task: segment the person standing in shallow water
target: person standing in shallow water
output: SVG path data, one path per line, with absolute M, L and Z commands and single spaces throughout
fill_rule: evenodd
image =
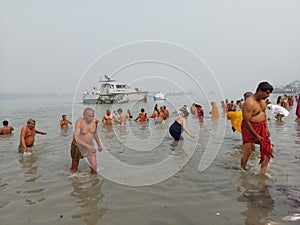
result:
M 19 153 L 23 153 L 25 155 L 30 155 L 29 148 L 33 147 L 35 139 L 35 134 L 39 134 L 46 135 L 47 133 L 36 130 L 35 127 L 36 123 L 35 120 L 31 119 L 30 118 L 27 122 L 27 125 L 25 126 L 21 129 L 20 140 L 19 149 Z
M 241 160 L 241 164 L 242 170 L 245 170 L 247 162 L 252 152 L 255 148 L 255 144 L 260 144 L 260 155 L 261 173 L 267 177 L 266 171 L 270 158 L 275 156 L 272 155 L 273 146 L 270 141 L 270 133 L 268 129 L 266 115 L 265 111 L 266 109 L 266 103 L 265 99 L 269 97 L 270 93 L 272 93 L 273 89 L 272 85 L 267 82 L 260 82 L 256 90 L 256 93 L 247 98 L 243 106 L 242 113 L 243 117 L 242 128 L 243 152 Z
M 219 119 L 220 115 L 216 102 L 211 102 L 211 107 L 212 105 L 211 112 L 211 119 Z
M 89 162 L 91 170 L 91 174 L 96 174 L 97 172 L 96 149 L 93 142 L 94 138 L 97 143 L 98 147 L 98 151 L 101 152 L 102 148 L 98 135 L 97 128 L 98 120 L 94 118 L 95 112 L 92 108 L 86 108 L 83 113 L 83 117 L 79 118 L 76 122 L 75 128 L 73 136 L 73 140 L 71 144 L 71 149 L 72 165 L 70 169 L 74 172 L 78 171 L 79 160 L 86 156 Z
M 62 120 L 61 118 L 60 123 L 61 129 L 67 129 L 68 128 L 68 124 L 73 124 L 68 120 L 66 115 L 62 115 Z

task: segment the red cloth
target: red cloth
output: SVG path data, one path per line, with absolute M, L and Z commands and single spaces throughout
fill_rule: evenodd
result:
M 260 160 L 260 164 L 264 159 L 264 155 L 274 158 L 274 157 L 272 153 L 272 144 L 271 144 L 269 136 L 267 136 L 266 130 L 266 126 L 265 121 L 261 121 L 263 122 L 253 123 L 251 123 L 252 126 L 256 133 L 262 137 L 262 141 L 260 145 L 260 155 L 261 159 Z M 242 130 L 242 137 L 243 143 L 254 143 L 254 137 L 246 127 L 245 126 L 243 121 L 241 126 Z

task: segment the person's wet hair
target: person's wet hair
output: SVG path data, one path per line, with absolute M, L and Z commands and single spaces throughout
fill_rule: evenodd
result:
M 35 120 L 33 119 L 28 119 L 27 124 L 34 123 L 35 123 Z
M 256 92 L 259 91 L 264 91 L 262 92 L 270 91 L 271 94 L 273 90 L 273 86 L 267 82 L 260 82 L 256 90 Z

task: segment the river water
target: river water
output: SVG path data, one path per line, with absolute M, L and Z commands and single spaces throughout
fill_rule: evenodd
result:
M 232 132 L 230 123 L 223 114 L 218 121 L 212 121 L 209 117 L 209 105 L 203 103 L 206 118 L 201 122 L 190 115 L 187 128 L 196 134 L 195 140 L 183 133 L 184 141 L 174 142 L 168 133 L 168 128 L 178 115 L 179 106 L 191 102 L 184 102 L 180 96 L 173 96 L 166 102 L 154 102 L 150 98 L 147 103 L 90 106 L 96 109 L 96 116 L 100 121 L 107 108 L 114 110 L 120 107 L 124 110 L 131 109 L 135 117 L 143 106 L 150 115 L 155 104 L 166 105 L 170 112 L 170 118 L 161 125 L 155 125 L 151 118 L 148 124 L 141 124 L 128 120 L 126 127 L 114 126 L 109 128 L 99 125 L 98 130 L 104 150 L 97 154 L 98 169 L 99 175 L 90 175 L 88 163 L 84 160 L 80 160 L 79 173 L 69 172 L 71 162 L 69 150 L 73 131 L 73 125 L 67 130 L 60 130 L 59 121 L 63 113 L 74 123 L 86 106 L 67 96 L 56 98 L 46 98 L 0 99 L 0 120 L 7 119 L 15 129 L 13 135 L 0 137 L 0 153 L 1 165 L 0 188 L 1 192 L 0 213 L 0 222 L 5 225 L 26 224 L 80 224 L 93 225 L 97 224 L 122 225 L 132 224 L 151 225 L 170 224 L 174 225 L 195 224 L 222 224 L 226 225 L 243 224 L 299 224 L 296 217 L 300 212 L 300 123 L 295 120 L 295 106 L 290 109 L 290 115 L 279 123 L 270 115 L 269 127 L 271 132 L 271 140 L 275 146 L 275 158 L 271 160 L 268 171 L 274 180 L 264 178 L 259 173 L 259 154 L 257 146 L 248 163 L 248 171 L 244 172 L 239 171 L 240 157 L 242 151 L 241 134 L 237 132 Z M 25 157 L 17 152 L 20 131 L 30 117 L 37 121 L 36 129 L 47 132 L 46 136 L 36 135 L 35 150 L 31 156 Z

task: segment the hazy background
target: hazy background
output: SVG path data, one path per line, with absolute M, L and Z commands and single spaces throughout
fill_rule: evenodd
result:
M 266 80 L 275 86 L 283 85 L 300 78 L 300 0 L 234 0 L 186 1 L 172 0 L 158 1 L 131 0 L 125 1 L 119 0 L 99 1 L 67 0 L 63 1 L 49 0 L 40 1 L 34 0 L 21 1 L 13 0 L 0 0 L 0 92 L 11 93 L 74 93 L 84 72 L 93 61 L 110 50 L 124 44 L 144 40 L 159 40 L 178 44 L 196 53 L 212 70 L 226 97 L 239 98 L 244 91 L 254 91 L 259 81 Z M 149 90 L 155 90 L 157 82 L 149 80 L 145 84 Z M 98 84 L 96 79 L 94 83 L 88 84 L 86 89 Z M 169 78 L 176 81 L 176 74 Z M 101 73 L 100 69 L 96 74 Z

